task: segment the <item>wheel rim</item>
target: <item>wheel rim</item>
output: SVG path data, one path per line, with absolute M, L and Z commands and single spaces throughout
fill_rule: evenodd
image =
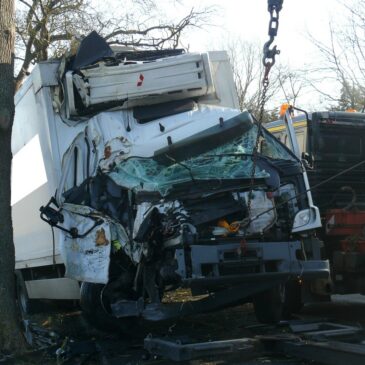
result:
M 104 291 L 106 290 L 108 284 L 106 284 L 103 288 L 100 293 L 100 298 L 99 298 L 101 306 L 105 313 L 110 316 L 111 314 L 111 309 L 109 299 L 104 295 Z

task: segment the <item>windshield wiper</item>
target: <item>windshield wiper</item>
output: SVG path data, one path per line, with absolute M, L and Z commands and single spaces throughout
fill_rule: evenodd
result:
M 222 153 L 224 154 L 220 154 L 208 155 L 204 157 L 211 157 L 209 158 L 218 157 L 236 157 L 234 156 L 241 157 L 253 157 L 253 154 L 245 153 Z M 279 158 L 274 158 L 264 155 L 260 153 L 257 153 L 257 158 L 264 160 L 274 165 L 275 161 L 293 161 L 289 159 Z
M 223 157 L 227 156 L 232 157 L 243 157 L 241 156 L 252 157 L 253 155 L 254 154 L 244 153 L 222 153 L 220 154 L 206 155 L 203 157 Z

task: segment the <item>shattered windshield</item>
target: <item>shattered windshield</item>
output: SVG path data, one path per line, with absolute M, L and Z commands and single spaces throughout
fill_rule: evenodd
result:
M 257 135 L 257 126 L 254 124 L 250 130 L 230 142 L 218 147 L 214 148 L 207 152 L 198 156 L 179 162 L 168 165 L 161 164 L 151 158 L 131 157 L 119 163 L 109 175 L 118 185 L 137 191 L 157 191 L 163 196 L 167 194 L 173 185 L 188 181 L 220 179 L 218 180 L 241 179 L 247 179 L 251 178 L 252 168 L 252 157 Z M 261 141 L 262 154 L 269 158 L 276 159 L 295 160 L 293 156 L 275 139 L 265 133 L 265 139 Z M 264 178 L 269 177 L 269 173 L 256 165 L 255 174 L 255 178 Z

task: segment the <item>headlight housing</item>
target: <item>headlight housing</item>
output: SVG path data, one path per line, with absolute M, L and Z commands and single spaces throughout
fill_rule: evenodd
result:
M 311 218 L 311 209 L 306 209 L 299 211 L 295 216 L 293 224 L 293 230 L 300 227 L 307 225 L 310 222 Z
M 315 229 L 321 227 L 321 220 L 319 211 L 318 207 L 312 205 L 310 208 L 301 210 L 297 213 L 294 219 L 292 230 L 292 233 L 301 232 Z

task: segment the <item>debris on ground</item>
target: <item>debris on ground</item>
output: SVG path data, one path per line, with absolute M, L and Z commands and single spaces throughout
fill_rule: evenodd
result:
M 88 326 L 80 312 L 55 313 L 38 316 L 24 322 L 25 335 L 35 350 L 22 357 L 14 359 L 10 356 L 0 356 L 0 364 L 29 365 L 33 364 L 52 365 L 97 365 L 143 365 L 169 365 L 174 362 L 193 365 L 220 365 L 229 364 L 244 365 L 277 364 L 300 365 L 328 364 L 335 365 L 347 363 L 353 365 L 362 364 L 365 354 L 364 336 L 363 324 L 352 323 L 358 318 L 358 305 L 351 323 L 324 317 L 329 313 L 342 310 L 343 303 L 330 303 L 325 306 L 311 306 L 305 309 L 303 314 L 289 321 L 283 321 L 276 325 L 265 325 L 257 323 L 251 305 L 247 304 L 219 312 L 193 316 L 176 321 L 149 325 L 144 322 L 145 333 L 139 329 L 127 337 L 114 334 L 97 332 Z M 361 313 L 365 312 L 363 305 Z

